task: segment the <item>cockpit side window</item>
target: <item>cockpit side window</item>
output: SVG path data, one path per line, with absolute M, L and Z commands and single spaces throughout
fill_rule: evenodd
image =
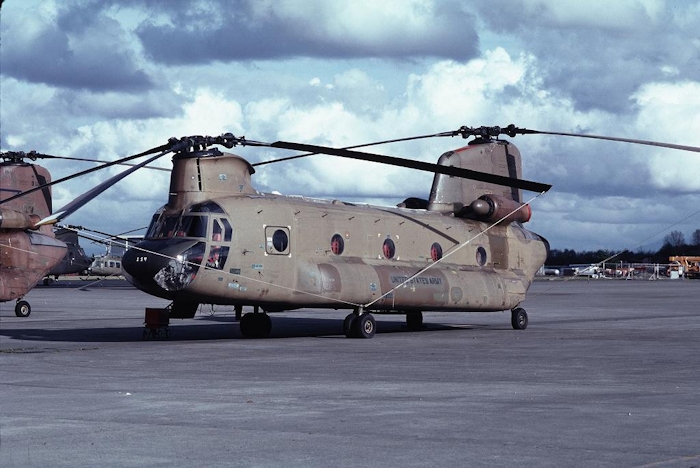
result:
M 222 270 L 226 262 L 227 257 L 229 252 L 229 247 L 227 247 L 216 245 L 212 245 L 206 263 L 206 267 L 212 269 Z
M 160 217 L 160 213 L 157 213 L 153 215 L 153 216 L 148 229 L 146 233 L 145 238 L 151 238 L 155 237 L 155 233 L 157 229 L 159 217 Z
M 224 229 L 224 241 L 228 242 L 231 241 L 232 237 L 232 227 L 228 220 L 224 218 L 220 218 L 221 223 L 222 222 Z
M 225 218 L 212 219 L 212 227 L 210 239 L 212 242 L 210 245 L 210 249 L 206 264 L 206 268 L 221 270 L 225 265 L 229 251 L 229 247 L 221 245 L 222 242 L 230 242 L 232 235 L 232 230 L 229 222 Z
M 221 224 L 218 220 L 214 220 L 213 223 L 212 233 L 211 240 L 215 242 L 221 242 L 223 238 L 223 230 Z

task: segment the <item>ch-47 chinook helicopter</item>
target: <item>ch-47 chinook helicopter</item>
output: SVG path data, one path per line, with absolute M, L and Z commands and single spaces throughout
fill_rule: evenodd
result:
M 547 241 L 520 226 L 530 218 L 530 207 L 521 203 L 521 189 L 545 192 L 550 186 L 521 180 L 520 154 L 513 145 L 491 138 L 492 129 L 480 129 L 474 144 L 443 155 L 437 165 L 307 145 L 276 143 L 272 147 L 345 155 L 429 170 L 436 173 L 429 200 L 409 199 L 395 209 L 260 193 L 250 184 L 254 168 L 243 158 L 207 147 L 211 145 L 259 144 L 226 135 L 217 138 L 193 137 L 184 140 L 192 143 L 174 154 L 169 200 L 155 215 L 143 241 L 124 255 L 122 264 L 129 281 L 148 293 L 171 300 L 170 317 L 193 317 L 200 303 L 235 305 L 237 312 L 245 305 L 255 310 L 241 317 L 240 328 L 243 336 L 267 336 L 272 326 L 267 313 L 304 307 L 353 309 L 344 322 L 345 335 L 372 338 L 376 328 L 371 312 L 404 313 L 410 328 L 419 328 L 425 310 L 460 311 L 500 311 L 512 309 L 512 326 L 521 330 L 527 326 L 527 313 L 519 307 L 534 276 L 547 257 Z
M 170 140 L 173 164 L 168 202 L 155 213 L 144 240 L 125 253 L 122 264 L 128 280 L 143 291 L 173 301 L 167 310 L 171 318 L 193 318 L 200 304 L 233 305 L 239 317 L 245 305 L 254 309 L 241 317 L 240 330 L 245 337 L 265 337 L 273 327 L 268 312 L 310 308 L 351 309 L 343 324 L 345 336 L 371 338 L 377 329 L 372 313 L 404 313 L 409 329 L 421 328 L 424 311 L 487 312 L 510 310 L 512 328 L 526 329 L 529 316 L 520 306 L 534 277 L 547 258 L 548 241 L 523 227 L 530 217 L 530 206 L 522 201 L 522 189 L 544 194 L 551 186 L 521 179 L 521 157 L 516 147 L 498 136 L 531 133 L 574 136 L 621 141 L 695 151 L 699 148 L 636 140 L 520 129 L 512 126 L 504 127 L 461 128 L 456 131 L 390 141 L 394 142 L 434 136 L 476 137 L 467 146 L 445 153 L 433 164 L 349 150 L 284 142 L 262 143 L 227 134 L 217 137 L 189 137 Z M 429 199 L 408 198 L 396 208 L 357 205 L 336 200 L 319 200 L 258 192 L 250 182 L 255 167 L 241 157 L 217 150 L 213 144 L 231 148 L 236 145 L 259 146 L 305 151 L 308 155 L 322 153 L 431 171 L 435 173 Z

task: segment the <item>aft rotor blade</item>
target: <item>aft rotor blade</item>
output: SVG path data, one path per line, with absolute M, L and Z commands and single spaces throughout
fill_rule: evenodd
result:
M 527 134 L 540 134 L 560 136 L 567 136 L 612 141 L 623 142 L 643 145 L 667 148 L 693 152 L 700 152 L 700 147 L 652 141 L 634 139 L 626 138 L 595 135 L 575 133 L 555 132 L 544 131 L 525 129 L 519 129 L 518 133 Z
M 404 167 L 465 178 L 473 180 L 537 192 L 545 192 L 550 189 L 551 185 L 520 179 L 513 178 L 465 169 L 453 166 L 446 166 L 401 158 L 343 149 L 281 141 L 277 141 L 269 145 L 273 147 L 315 153 L 327 154 L 354 159 L 376 162 L 400 167 Z
M 68 204 L 58 210 L 53 214 L 39 221 L 36 225 L 39 226 L 46 224 L 53 224 L 65 218 L 125 177 L 144 166 L 152 162 L 170 152 L 170 147 L 160 153 L 135 166 L 116 175 L 105 181 L 81 195 Z
M 158 157 L 163 155 L 170 151 L 173 151 L 173 143 L 168 143 L 168 144 L 153 148 L 144 152 L 100 165 L 96 167 L 89 169 L 37 186 L 15 195 L 0 201 L 0 204 L 5 203 L 37 191 L 72 179 L 90 173 L 115 165 L 119 164 L 151 154 L 161 151 L 162 152 Z

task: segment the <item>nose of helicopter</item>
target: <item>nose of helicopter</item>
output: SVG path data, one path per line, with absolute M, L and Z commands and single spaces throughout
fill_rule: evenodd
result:
M 166 239 L 146 240 L 125 252 L 122 259 L 122 266 L 127 280 L 141 290 L 160 297 L 171 298 L 174 292 L 184 289 L 194 280 L 202 261 L 205 248 L 205 244 L 196 240 L 176 239 Z

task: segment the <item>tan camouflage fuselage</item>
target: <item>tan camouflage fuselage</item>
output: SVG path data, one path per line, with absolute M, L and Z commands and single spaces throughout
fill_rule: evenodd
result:
M 482 194 L 519 197 L 517 191 L 478 184 L 466 188 L 446 176 L 436 176 L 430 201 L 420 208 L 388 208 L 346 203 L 336 200 L 322 200 L 260 193 L 253 188 L 249 179 L 254 170 L 245 160 L 233 155 L 175 157 L 169 201 L 155 216 L 146 240 L 123 257 L 127 278 L 143 291 L 181 303 L 202 303 L 259 306 L 268 312 L 306 307 L 325 308 L 361 308 L 377 311 L 498 311 L 512 309 L 522 302 L 535 274 L 547 257 L 547 241 L 522 227 L 519 222 L 492 223 L 464 217 L 465 207 Z M 467 157 L 482 157 L 482 146 L 453 151 L 450 160 Z M 519 176 L 519 153 L 511 168 Z M 466 200 L 464 190 L 475 191 Z

